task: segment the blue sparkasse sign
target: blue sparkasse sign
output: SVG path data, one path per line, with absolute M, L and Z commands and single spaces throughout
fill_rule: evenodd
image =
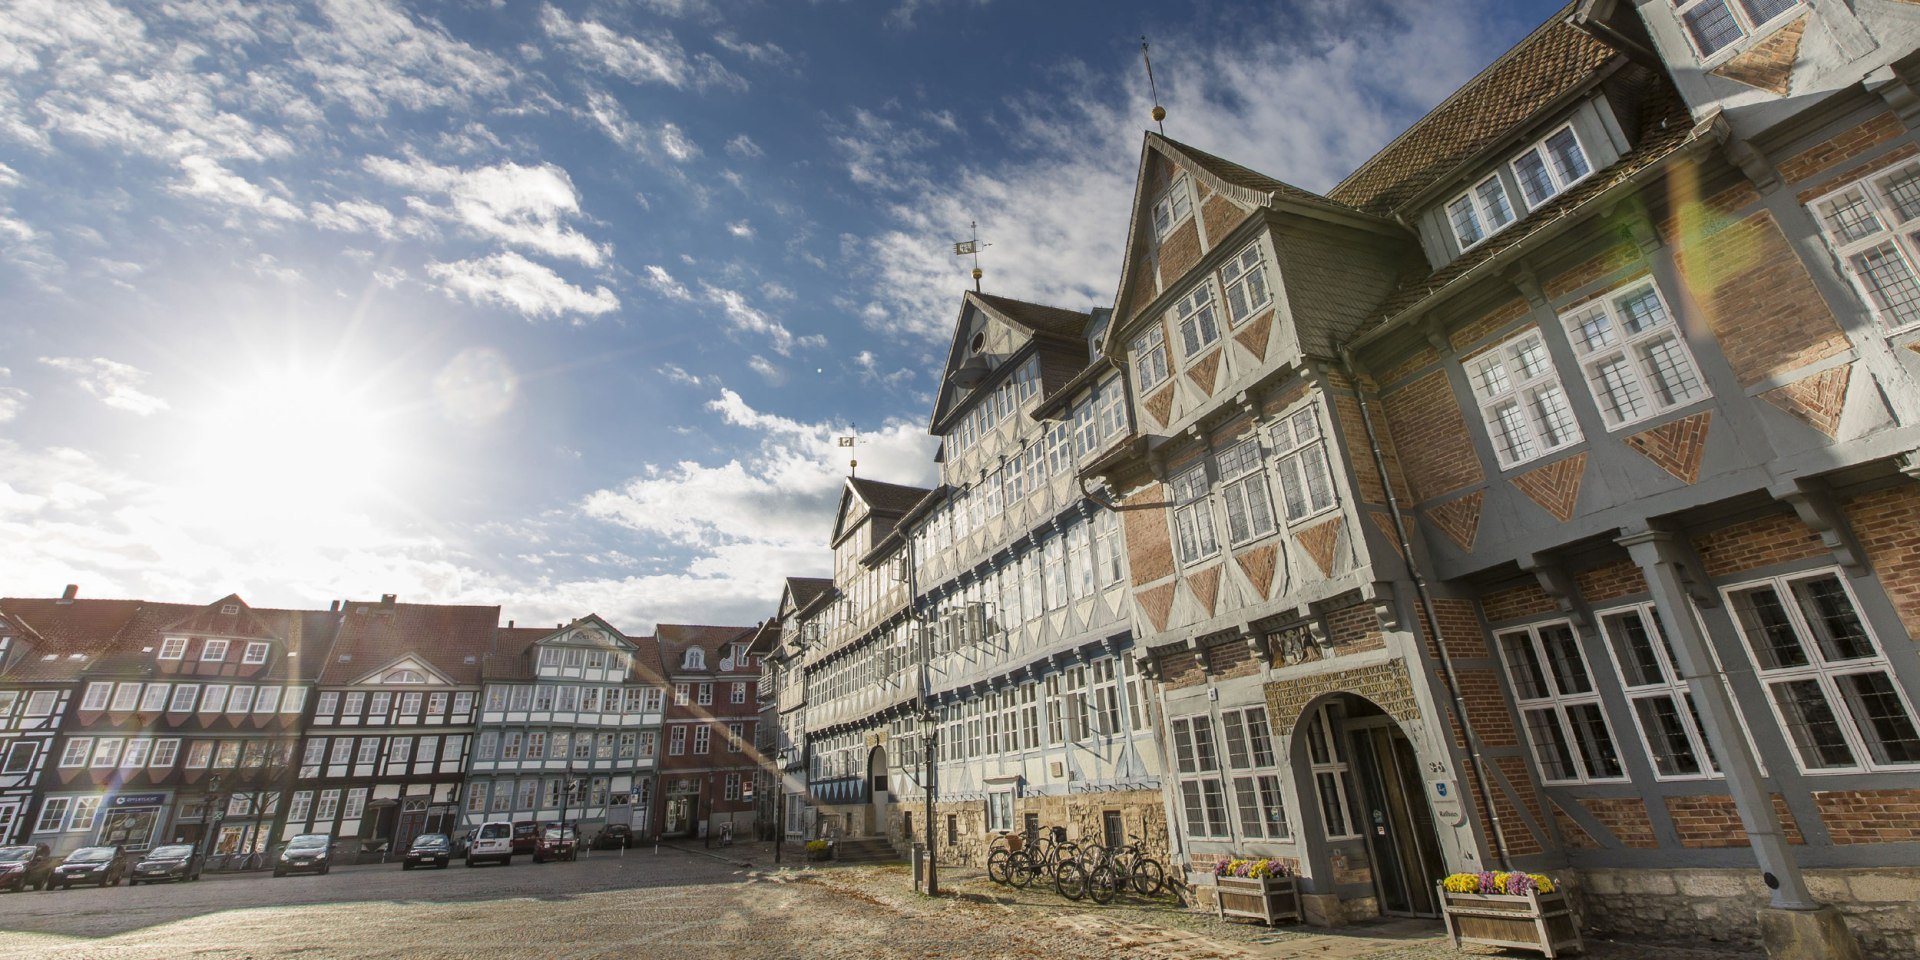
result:
M 112 797 L 108 805 L 112 808 L 127 808 L 157 806 L 164 806 L 168 798 L 165 793 L 141 793 L 137 794 L 123 794 Z

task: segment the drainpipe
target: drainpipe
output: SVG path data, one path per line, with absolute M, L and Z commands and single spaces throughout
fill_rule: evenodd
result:
M 1386 467 L 1365 394 L 1355 373 L 1351 349 L 1342 349 L 1342 372 L 1353 386 L 1373 462 L 1384 489 L 1390 518 L 1407 573 L 1414 586 L 1428 634 L 1432 638 L 1454 714 L 1460 725 L 1466 741 L 1469 773 L 1484 804 L 1484 811 L 1489 821 L 1497 866 L 1504 870 L 1511 870 L 1503 827 L 1484 766 L 1483 750 L 1472 727 L 1447 646 L 1441 634 L 1430 591 L 1415 559 L 1394 489 Z

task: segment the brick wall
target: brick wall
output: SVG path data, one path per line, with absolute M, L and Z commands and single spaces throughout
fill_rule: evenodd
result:
M 1190 650 L 1182 650 L 1163 655 L 1159 659 L 1162 676 L 1161 683 L 1164 688 L 1175 689 L 1196 686 L 1206 682 L 1197 653 Z
M 1546 820 L 1541 806 L 1538 792 L 1524 758 L 1515 756 L 1504 756 L 1493 759 L 1495 766 L 1532 819 L 1531 823 L 1538 826 L 1539 831 L 1546 831 Z M 1533 827 L 1512 817 L 1503 808 L 1502 813 L 1510 853 L 1521 855 L 1530 852 L 1539 852 L 1545 848 L 1545 836 Z M 1520 837 L 1524 832 L 1529 849 L 1523 849 Z
M 1815 198 L 1834 191 L 1843 185 L 1891 167 L 1920 153 L 1920 147 L 1910 143 L 1894 149 L 1870 161 L 1843 170 L 1799 191 L 1795 199 L 1803 205 Z
M 1693 544 L 1709 577 L 1718 577 L 1780 563 L 1819 557 L 1828 555 L 1816 534 L 1791 514 L 1772 514 L 1738 523 L 1693 537 Z
M 1206 650 L 1209 671 L 1217 678 L 1227 679 L 1250 676 L 1260 672 L 1262 665 L 1254 653 L 1251 644 L 1241 641 L 1233 641 L 1214 645 Z
M 1166 505 L 1166 491 L 1162 485 L 1154 482 L 1129 496 L 1121 513 L 1131 573 L 1135 585 L 1149 583 L 1174 574 L 1174 567 Z
M 1578 802 L 1625 846 L 1631 848 L 1652 849 L 1658 847 L 1645 801 L 1639 798 L 1586 798 Z
M 1485 639 L 1472 600 L 1437 598 L 1433 600 L 1434 613 L 1437 619 L 1440 633 L 1449 655 L 1454 658 L 1482 658 L 1488 655 Z M 1437 653 L 1431 637 L 1427 634 L 1425 618 L 1421 617 L 1419 621 L 1422 636 L 1430 653 Z
M 1190 219 L 1165 237 L 1159 246 L 1158 255 L 1161 277 L 1165 286 L 1172 287 L 1197 263 L 1202 253 L 1197 221 Z
M 1813 794 L 1815 804 L 1834 844 L 1888 843 L 1920 841 L 1920 790 L 1877 790 L 1817 792 Z
M 1645 594 L 1648 588 L 1644 575 L 1636 564 L 1630 560 L 1623 560 L 1581 571 L 1575 575 L 1576 586 L 1581 596 L 1590 603 L 1600 603 L 1626 596 Z
M 1503 694 L 1499 674 L 1494 669 L 1456 669 L 1456 680 L 1465 703 L 1469 719 L 1481 744 L 1488 747 L 1516 746 L 1519 741 L 1514 721 Z
M 1749 847 L 1750 843 L 1731 795 L 1704 795 L 1672 796 L 1666 798 L 1666 806 L 1682 845 L 1689 848 Z M 1774 793 L 1772 797 L 1775 814 L 1790 844 L 1805 844 L 1797 823 L 1780 795 Z M 1914 813 L 1920 813 L 1920 803 L 1913 807 Z
M 1600 849 L 1603 845 L 1584 827 L 1564 810 L 1559 802 L 1550 800 L 1549 804 L 1551 808 L 1555 825 L 1565 847 L 1572 849 Z
M 1331 394 L 1330 398 L 1344 434 L 1347 466 L 1352 472 L 1356 495 L 1363 503 L 1386 504 L 1385 488 L 1380 478 L 1380 471 L 1374 460 L 1357 398 L 1346 394 Z M 1405 503 L 1412 502 L 1393 436 L 1389 430 L 1381 429 L 1377 433 L 1388 476 L 1393 478 L 1395 494 Z M 1376 426 L 1380 425 L 1378 404 L 1373 404 Z
M 1844 506 L 1848 522 L 1860 543 L 1869 564 L 1899 616 L 1910 638 L 1920 638 L 1920 484 L 1904 483 L 1900 485 L 1849 498 Z
M 1326 615 L 1329 631 L 1329 638 L 1339 654 L 1348 654 L 1384 648 L 1385 638 L 1373 608 L 1370 604 L 1359 604 L 1332 611 Z
M 1246 212 L 1223 195 L 1215 194 L 1208 197 L 1201 202 L 1201 211 L 1209 241 L 1215 245 L 1247 216 Z
M 1412 487 L 1416 503 L 1460 489 L 1483 479 L 1482 468 L 1471 444 L 1463 416 L 1444 371 L 1435 371 L 1384 397 L 1381 403 L 1391 437 Z
M 1525 300 L 1514 299 L 1488 312 L 1453 331 L 1449 336 L 1449 343 L 1456 350 L 1461 350 L 1473 345 L 1513 324 L 1528 314 L 1530 308 Z
M 1481 596 L 1481 605 L 1488 623 L 1499 623 L 1552 613 L 1558 609 L 1554 600 L 1536 583 L 1526 582 L 1505 588 L 1487 592 Z
M 1559 298 L 1640 260 L 1637 250 L 1632 244 L 1623 243 L 1608 249 L 1566 271 L 1550 278 L 1543 284 L 1543 289 L 1549 298 Z
M 1789 158 L 1778 166 L 1779 172 L 1786 182 L 1795 183 L 1858 156 L 1904 132 L 1904 128 L 1895 114 L 1887 112 L 1871 118 L 1861 124 Z
M 1683 277 L 1741 384 L 1750 385 L 1848 349 L 1846 337 L 1771 215 L 1764 211 L 1725 225 L 1713 216 L 1698 217 L 1680 228 L 1682 236 L 1672 237 Z

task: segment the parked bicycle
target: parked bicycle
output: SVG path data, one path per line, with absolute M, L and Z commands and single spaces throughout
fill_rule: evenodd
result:
M 1079 845 L 1073 857 L 1063 857 L 1054 869 L 1053 875 L 1056 891 L 1071 900 L 1092 899 L 1095 903 L 1103 905 L 1111 902 L 1120 890 L 1121 883 L 1106 849 L 1097 844 Z
M 1055 826 L 1044 833 L 1028 837 L 1023 856 L 1015 859 L 1009 865 L 1009 883 L 1016 888 L 1026 888 L 1035 878 L 1051 876 L 1058 863 L 1063 859 L 1075 857 L 1078 851 L 1077 845 L 1067 839 L 1065 827 Z
M 1108 859 L 1122 888 L 1129 886 L 1138 894 L 1149 897 L 1158 895 L 1166 884 L 1166 871 L 1159 862 L 1147 856 L 1141 841 L 1137 835 L 1128 835 L 1129 842 L 1112 852 Z

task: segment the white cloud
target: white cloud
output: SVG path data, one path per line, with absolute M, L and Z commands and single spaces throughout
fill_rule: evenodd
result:
M 645 283 L 651 288 L 670 299 L 682 301 L 690 301 L 694 298 L 692 292 L 683 284 L 679 282 L 663 267 L 656 265 L 647 265 L 643 268 L 646 275 Z
M 748 364 L 749 368 L 764 379 L 768 384 L 777 386 L 786 383 L 786 374 L 784 370 L 774 363 L 766 358 L 757 354 L 749 357 Z
M 714 58 L 705 54 L 689 56 L 670 32 L 659 31 L 643 36 L 629 36 L 594 20 L 573 20 L 550 4 L 541 11 L 541 26 L 549 38 L 592 66 L 634 83 L 660 83 L 676 88 L 746 90 L 747 82 L 729 71 Z
M 596 316 L 616 310 L 621 306 L 617 296 L 605 286 L 597 286 L 591 293 L 571 284 L 551 269 L 528 260 L 516 253 L 509 251 L 483 258 L 449 263 L 434 262 L 427 265 L 427 272 L 450 295 L 456 295 L 476 303 L 492 303 L 512 308 L 531 318 L 548 318 L 568 314 Z
M 403 219 L 378 203 L 361 199 L 347 199 L 331 204 L 316 202 L 309 205 L 308 214 L 314 224 L 325 229 L 350 233 L 369 233 L 385 239 L 393 239 L 403 234 L 422 234 L 430 231 L 426 224 L 412 218 Z
M 747 220 L 743 219 L 738 221 L 727 223 L 727 232 L 736 238 L 751 239 L 755 236 L 755 231 Z
M 783 355 L 790 355 L 795 347 L 822 347 L 827 342 L 823 336 L 813 335 L 796 337 L 785 326 L 763 311 L 751 305 L 743 294 L 734 290 L 712 286 L 703 282 L 701 286 L 707 300 L 721 307 L 726 317 L 736 330 L 766 337 L 776 351 Z
M 796 295 L 790 287 L 777 281 L 767 281 L 761 285 L 761 291 L 765 299 L 779 301 L 791 301 L 796 299 Z
M 187 156 L 178 161 L 187 178 L 171 185 L 175 193 L 252 211 L 272 219 L 293 221 L 304 219 L 303 212 L 287 200 L 232 172 L 213 159 L 201 156 Z
M 725 151 L 730 155 L 741 158 L 757 158 L 764 154 L 764 150 L 746 134 L 742 133 L 729 140 L 725 146 Z
M 14 420 L 24 408 L 29 395 L 25 390 L 9 386 L 0 386 L 0 424 Z M 0 367 L 0 381 L 10 377 L 11 371 L 5 367 Z
M 579 196 L 567 171 L 554 164 L 523 165 L 511 162 L 466 169 L 436 164 L 416 156 L 406 158 L 370 157 L 363 159 L 363 167 L 381 180 L 446 200 L 440 207 L 420 197 L 410 198 L 410 205 L 419 212 L 463 226 L 475 234 L 592 266 L 601 265 L 609 252 L 565 222 L 581 213 Z
M 741 40 L 731 32 L 721 32 L 714 37 L 715 42 L 728 51 L 745 57 L 750 61 L 775 66 L 780 66 L 792 62 L 792 56 L 783 48 L 772 42 L 754 43 Z
M 331 29 L 301 30 L 299 47 L 305 55 L 298 64 L 319 92 L 345 104 L 364 117 L 383 117 L 394 107 L 417 111 L 467 104 L 477 97 L 502 94 L 516 78 L 513 68 L 502 59 L 449 36 L 436 22 L 420 20 L 386 0 L 321 0 L 320 9 Z
M 167 401 L 145 392 L 142 388 L 149 377 L 148 373 L 130 365 L 102 357 L 85 358 L 71 357 L 40 357 L 39 362 L 51 368 L 70 374 L 78 387 L 110 407 L 145 417 L 169 408 Z
M 878 358 L 872 351 L 863 350 L 855 355 L 854 360 L 861 373 L 862 380 L 885 387 L 890 387 L 902 384 L 915 378 L 916 372 L 912 367 L 904 367 L 888 372 L 882 372 Z
M 657 371 L 670 382 L 678 383 L 691 386 L 701 386 L 704 382 L 703 378 L 689 372 L 678 365 L 669 363 L 662 366 Z
M 917 188 L 932 190 L 935 186 L 929 181 L 930 165 L 920 155 L 936 144 L 935 139 L 922 129 L 896 122 L 866 109 L 856 107 L 850 122 L 838 126 L 829 141 L 842 155 L 848 175 L 857 186 L 892 191 Z
M 701 152 L 699 147 L 683 133 L 677 125 L 669 122 L 661 124 L 660 133 L 660 146 L 674 162 L 685 162 L 699 156 Z

